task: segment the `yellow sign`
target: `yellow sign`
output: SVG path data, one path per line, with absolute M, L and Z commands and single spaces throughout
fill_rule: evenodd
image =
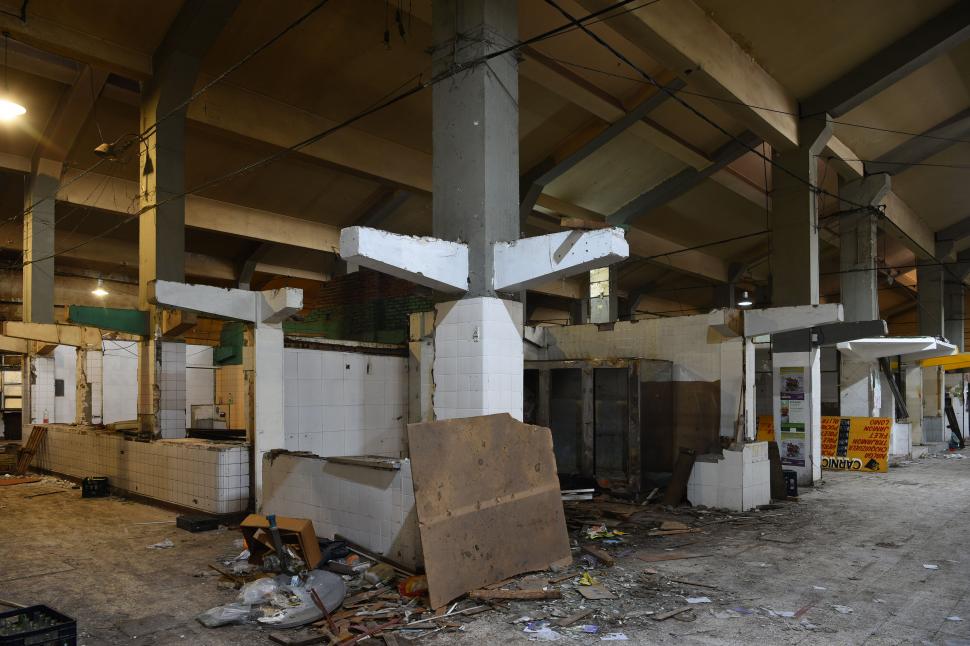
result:
M 833 417 L 823 416 L 821 420 L 822 468 L 833 470 L 841 470 L 871 472 L 888 472 L 888 456 L 892 421 L 888 418 L 850 417 Z
M 773 426 L 774 419 L 773 415 L 759 415 L 757 419 L 757 433 L 756 440 L 770 442 L 775 441 L 774 424 Z

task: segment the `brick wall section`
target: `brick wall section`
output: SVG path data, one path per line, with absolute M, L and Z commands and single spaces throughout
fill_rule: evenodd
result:
M 407 338 L 409 313 L 433 309 L 434 302 L 427 291 L 407 281 L 366 269 L 336 278 L 326 283 L 303 281 L 292 286 L 304 289 L 303 321 L 288 321 L 283 325 L 287 334 L 312 334 L 338 339 L 392 343 L 404 343 Z M 290 285 L 287 281 L 271 281 L 265 289 Z

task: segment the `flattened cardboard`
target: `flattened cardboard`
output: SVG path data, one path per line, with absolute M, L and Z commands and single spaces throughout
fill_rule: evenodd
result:
M 546 428 L 524 424 L 506 413 L 408 425 L 409 445 L 417 513 L 432 607 L 437 608 L 462 595 L 524 572 L 543 570 L 553 564 L 569 563 L 571 557 L 550 430 Z
M 321 559 L 319 547 L 311 520 L 290 518 L 277 516 L 276 521 L 283 544 L 294 548 L 311 569 L 317 567 Z M 250 551 L 250 562 L 258 565 L 262 564 L 263 558 L 267 555 L 275 552 L 271 536 L 268 531 L 269 523 L 265 516 L 250 514 L 240 524 L 240 529 Z

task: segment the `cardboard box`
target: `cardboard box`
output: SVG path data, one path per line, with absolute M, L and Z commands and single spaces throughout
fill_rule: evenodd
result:
M 321 558 L 319 546 L 311 520 L 276 516 L 276 522 L 284 546 L 290 546 L 302 558 L 309 568 L 313 569 L 319 565 Z M 264 556 L 275 552 L 272 537 L 269 532 L 269 522 L 265 516 L 250 513 L 239 526 L 251 555 L 248 562 L 261 566 Z

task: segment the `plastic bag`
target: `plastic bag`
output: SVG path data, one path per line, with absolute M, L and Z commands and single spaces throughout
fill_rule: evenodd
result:
M 279 585 L 273 578 L 260 578 L 244 585 L 240 590 L 236 602 L 249 606 L 258 605 L 270 602 L 278 591 Z
M 232 624 L 240 624 L 248 622 L 251 612 L 251 608 L 247 605 L 239 603 L 226 604 L 228 605 L 214 607 L 204 612 L 197 616 L 197 620 L 205 626 L 211 628 Z

